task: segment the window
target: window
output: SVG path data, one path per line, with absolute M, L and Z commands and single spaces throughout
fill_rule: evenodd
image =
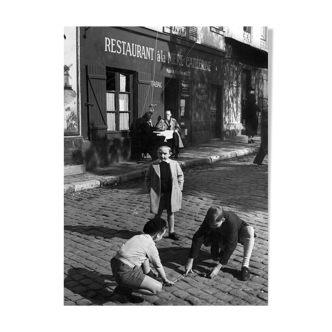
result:
M 176 26 L 175 26 L 164 26 L 163 29 L 164 32 L 173 35 L 180 37 L 186 38 L 191 40 L 196 41 L 197 39 L 197 27 Z
M 247 32 L 247 33 L 251 34 L 251 27 L 243 27 L 243 31 Z
M 223 35 L 224 33 L 224 27 L 222 26 L 210 26 L 210 31 L 211 31 L 217 34 Z
M 267 36 L 268 30 L 267 32 L 267 27 L 261 27 L 261 39 L 266 41 L 267 40 Z
M 106 100 L 107 122 L 107 131 L 114 131 L 129 130 L 130 116 L 132 110 L 133 86 L 133 74 L 127 71 L 123 71 L 112 68 L 106 68 L 106 74 L 107 78 L 106 83 Z
M 184 26 L 167 26 L 169 27 L 164 27 L 164 32 L 171 33 L 169 34 L 176 35 L 182 37 L 187 37 L 187 28 Z

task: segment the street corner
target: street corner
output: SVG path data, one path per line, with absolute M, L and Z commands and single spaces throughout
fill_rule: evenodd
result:
M 73 184 L 64 184 L 64 194 L 67 194 L 75 192 L 75 185 Z

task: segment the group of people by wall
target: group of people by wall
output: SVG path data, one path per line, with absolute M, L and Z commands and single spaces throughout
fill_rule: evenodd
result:
M 177 159 L 180 152 L 180 148 L 183 148 L 184 146 L 180 135 L 181 129 L 176 119 L 172 117 L 172 114 L 170 110 L 165 111 L 165 119 L 159 117 L 157 122 L 154 126 L 151 118 L 153 113 L 153 109 L 151 106 L 150 111 L 145 113 L 142 117 L 137 120 L 136 134 L 136 138 L 138 143 L 139 157 L 143 159 L 148 158 L 148 153 L 153 161 L 157 159 L 157 148 L 166 140 L 165 144 L 171 148 L 171 154 Z M 172 138 L 170 139 L 165 139 L 165 136 L 158 136 L 158 132 L 162 132 L 166 130 L 170 130 L 173 131 Z

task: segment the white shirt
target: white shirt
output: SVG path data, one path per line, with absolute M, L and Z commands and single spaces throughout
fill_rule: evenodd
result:
M 162 267 L 162 266 L 157 248 L 151 236 L 147 234 L 142 234 L 140 235 L 135 235 L 124 244 L 121 247 L 117 252 L 116 257 L 118 259 L 132 268 L 136 266 L 139 267 L 143 264 L 147 257 L 156 269 Z

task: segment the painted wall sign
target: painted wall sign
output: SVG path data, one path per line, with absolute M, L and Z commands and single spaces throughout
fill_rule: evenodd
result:
M 186 81 L 182 81 L 181 84 L 181 91 L 180 89 L 181 96 L 182 98 L 189 97 L 189 82 Z
M 160 88 L 162 88 L 162 82 L 152 81 L 151 82 L 151 87 Z
M 166 73 L 168 74 L 175 75 L 175 73 L 178 75 L 185 76 L 189 76 L 187 77 L 191 76 L 191 75 L 190 71 L 187 71 L 185 72 L 181 70 L 177 70 L 175 71 L 174 69 L 166 68 Z
M 139 58 L 147 60 L 170 64 L 176 66 L 191 68 L 206 71 L 211 71 L 211 62 L 197 58 L 189 57 L 184 58 L 182 54 L 178 53 L 172 53 L 167 51 L 161 50 L 155 50 L 154 48 L 145 46 L 116 39 L 105 37 L 105 44 L 104 51 L 121 55 L 126 56 Z

